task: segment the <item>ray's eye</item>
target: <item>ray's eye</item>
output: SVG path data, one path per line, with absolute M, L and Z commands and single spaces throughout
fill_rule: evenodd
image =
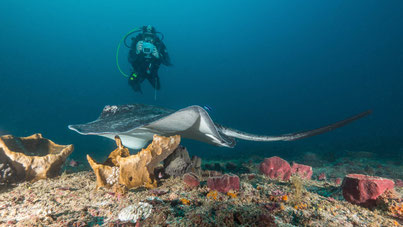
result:
M 129 177 L 129 181 L 132 181 L 133 178 L 131 177 Z

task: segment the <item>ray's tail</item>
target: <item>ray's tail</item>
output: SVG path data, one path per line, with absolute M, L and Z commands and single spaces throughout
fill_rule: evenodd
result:
M 217 127 L 220 132 L 228 136 L 244 140 L 269 142 L 270 141 L 291 141 L 300 139 L 313 136 L 324 133 L 343 126 L 368 115 L 373 111 L 369 110 L 359 114 L 326 126 L 311 130 L 293 133 L 276 136 L 272 136 L 258 135 L 248 133 L 233 129 L 229 128 L 216 124 Z

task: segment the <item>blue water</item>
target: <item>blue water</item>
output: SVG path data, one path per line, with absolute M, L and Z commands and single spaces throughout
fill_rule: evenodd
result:
M 151 104 L 176 109 L 195 104 L 213 107 L 211 115 L 217 121 L 227 126 L 254 133 L 274 135 L 319 127 L 369 109 L 374 111 L 371 116 L 326 134 L 295 142 L 261 143 L 240 141 L 235 149 L 219 148 L 192 141 L 184 141 L 191 153 L 207 158 L 228 158 L 276 155 L 290 157 L 309 151 L 320 152 L 338 152 L 344 150 L 363 150 L 400 158 L 403 146 L 403 28 L 403 1 L 209 1 L 79 1 L 25 1 L 3 0 L 0 4 L 0 133 L 24 136 L 39 132 L 58 143 L 75 145 L 74 159 L 82 159 L 86 153 L 96 156 L 107 155 L 115 146 L 112 140 L 94 136 L 82 136 L 68 129 L 67 125 L 96 120 L 104 105 L 138 103 Z M 162 33 L 174 66 L 160 68 L 161 90 L 154 101 L 154 91 L 146 80 L 143 84 L 144 95 L 135 94 L 118 71 L 115 62 L 116 47 L 122 36 L 135 27 L 152 24 Z M 130 72 L 127 56 L 128 50 L 124 47 L 120 53 L 120 65 L 126 73 Z

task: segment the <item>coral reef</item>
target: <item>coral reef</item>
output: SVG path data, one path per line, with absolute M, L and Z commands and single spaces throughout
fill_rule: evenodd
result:
M 389 213 L 389 215 L 403 221 L 403 199 L 398 197 L 400 196 L 393 190 L 389 190 L 377 197 L 376 202 L 376 206 L 381 209 Z
M 195 155 L 191 160 L 187 150 L 184 146 L 179 145 L 172 154 L 171 154 L 165 159 L 163 163 L 164 165 L 164 173 L 169 176 L 174 177 L 180 177 L 184 175 L 186 173 L 192 172 L 196 174 L 196 175 L 200 175 L 201 171 L 201 159 Z
M 189 171 L 188 169 L 191 164 L 191 160 L 187 150 L 186 148 L 180 145 L 179 145 L 172 154 L 169 155 L 164 161 L 164 172 L 169 176 L 175 177 L 182 176 Z
M 16 172 L 14 168 L 12 166 L 7 160 L 4 154 L 3 155 L 1 151 L 0 153 L 0 184 L 6 184 L 14 182 L 16 178 Z
M 201 176 L 202 175 L 202 171 L 201 167 L 202 163 L 202 159 L 201 158 L 197 156 L 193 156 L 192 159 L 190 169 L 190 171 L 194 173 L 198 176 Z
M 291 168 L 290 164 L 286 161 L 276 156 L 273 157 L 264 159 L 264 160 L 260 165 L 260 172 L 273 179 L 280 179 L 284 181 L 286 181 L 290 179 L 291 175 Z
M 309 180 L 311 179 L 313 172 L 312 167 L 307 165 L 300 164 L 293 162 L 292 166 L 291 167 L 291 172 L 292 174 L 296 174 L 300 176 L 302 178 Z
M 240 180 L 238 176 L 237 175 L 229 174 L 225 174 L 221 176 L 211 177 L 210 176 L 207 180 L 207 185 L 210 190 L 215 190 L 224 193 L 226 193 L 232 190 L 236 191 L 240 189 Z
M 116 159 L 119 155 L 119 157 L 126 157 L 130 155 L 129 149 L 123 146 L 120 138 L 117 136 L 115 139 L 117 146 L 115 150 L 111 152 L 107 159 L 103 164 L 99 164 L 94 161 L 88 154 L 87 159 L 96 176 L 96 185 L 97 189 L 100 187 L 111 187 L 117 183 L 118 181 L 120 170 Z
M 293 175 L 291 179 L 291 187 L 293 190 L 292 197 L 292 203 L 297 205 L 298 203 L 299 205 L 302 200 L 304 189 L 304 188 L 302 180 L 298 175 Z
M 322 181 L 326 181 L 327 180 L 326 173 L 321 173 L 320 175 L 319 173 L 318 180 Z
M 130 222 L 135 223 L 139 220 L 148 218 L 151 214 L 153 206 L 148 203 L 140 202 L 139 203 L 123 208 L 118 215 L 119 220 L 125 222 Z
M 187 187 L 191 188 L 195 188 L 199 186 L 200 182 L 198 178 L 195 174 L 191 173 L 186 173 L 183 177 L 184 183 L 185 183 Z
M 217 200 L 218 196 L 218 192 L 215 190 L 213 190 L 209 192 L 206 196 L 208 198 L 212 199 L 213 200 Z
M 288 182 L 276 179 L 270 179 L 259 173 L 258 160 L 255 167 L 249 167 L 254 177 L 248 177 L 252 174 L 241 174 L 239 178 L 240 190 L 223 193 L 209 189 L 206 182 L 210 176 L 218 173 L 204 170 L 202 176 L 197 176 L 201 184 L 197 187 L 188 189 L 185 181 L 179 177 L 161 178 L 158 183 L 159 187 L 151 190 L 141 188 L 130 190 L 125 194 L 113 192 L 103 187 L 98 190 L 92 190 L 96 176 L 93 171 L 85 171 L 73 173 L 64 173 L 59 177 L 33 183 L 25 182 L 14 185 L 0 193 L 0 226 L 401 226 L 403 222 L 402 213 L 403 209 L 402 196 L 403 189 L 398 187 L 394 191 L 386 191 L 376 199 L 376 206 L 370 209 L 347 202 L 343 199 L 341 187 L 334 184 L 333 180 L 325 181 L 318 181 L 316 177 L 311 180 L 306 179 L 295 173 Z M 326 172 L 330 179 L 335 179 L 340 170 L 337 165 Z M 324 169 L 314 169 L 314 173 L 322 173 Z M 392 170 L 397 173 L 401 166 L 395 166 Z M 118 161 L 111 156 L 110 162 Z M 237 166 L 238 162 L 232 161 Z
M 115 137 L 118 148 L 114 150 L 103 164 L 97 164 L 88 154 L 87 157 L 88 161 L 95 173 L 97 178 L 97 188 L 102 187 L 115 187 L 115 191 L 124 187 L 128 189 L 141 186 L 144 186 L 148 188 L 153 188 L 157 186 L 157 182 L 154 173 L 154 168 L 171 154 L 178 146 L 180 142 L 180 136 L 162 137 L 163 136 L 154 135 L 153 141 L 147 148 L 143 149 L 134 155 L 129 155 L 128 149 L 123 146 L 119 137 Z
M 10 181 L 12 176 L 12 181 L 22 181 L 20 180 L 34 181 L 51 177 L 55 177 L 59 174 L 61 167 L 64 163 L 67 157 L 72 153 L 74 149 L 73 145 L 60 145 L 56 144 L 50 140 L 42 137 L 42 135 L 38 133 L 27 137 L 17 137 L 10 135 L 0 136 L 0 157 L 3 163 L 1 167 L 2 173 L 2 177 L 6 177 L 5 181 Z
M 344 198 L 351 203 L 361 205 L 367 207 L 372 207 L 376 205 L 376 199 L 386 191 L 394 189 L 394 181 L 392 180 L 378 177 L 368 176 L 360 174 L 348 174 L 344 179 L 342 184 L 343 194 Z

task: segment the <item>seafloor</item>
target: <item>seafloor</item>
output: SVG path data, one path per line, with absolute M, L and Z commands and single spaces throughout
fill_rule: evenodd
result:
M 91 171 L 83 171 L 75 172 L 73 167 L 66 167 L 64 173 L 59 177 L 30 183 L 26 182 L 2 187 L 0 193 L 0 226 L 168 226 L 346 226 L 402 226 L 402 216 L 385 204 L 380 203 L 377 207 L 370 209 L 351 204 L 343 199 L 340 184 L 335 183 L 335 179 L 349 173 L 360 173 L 385 177 L 396 180 L 403 178 L 403 168 L 401 164 L 388 163 L 375 157 L 370 153 L 355 154 L 354 156 L 339 158 L 332 162 L 315 160 L 315 154 L 307 154 L 306 160 L 297 160 L 302 164 L 309 164 L 313 166 L 314 174 L 312 180 L 302 180 L 294 176 L 289 183 L 270 179 L 261 174 L 258 167 L 259 160 L 234 160 L 230 162 L 204 161 L 203 166 L 205 176 L 212 173 L 207 168 L 223 172 L 232 172 L 241 177 L 241 188 L 239 192 L 223 194 L 215 191 L 210 192 L 205 183 L 206 177 L 201 179 L 201 185 L 194 189 L 188 189 L 181 178 L 161 179 L 158 188 L 152 190 L 141 188 L 131 190 L 125 195 L 116 194 L 106 189 L 95 190 L 95 174 Z M 152 212 L 135 223 L 119 221 L 118 215 L 124 207 L 142 202 L 152 205 Z M 401 202 L 403 190 L 400 186 L 396 185 L 393 197 Z M 328 179 L 319 181 L 317 176 L 324 172 Z

